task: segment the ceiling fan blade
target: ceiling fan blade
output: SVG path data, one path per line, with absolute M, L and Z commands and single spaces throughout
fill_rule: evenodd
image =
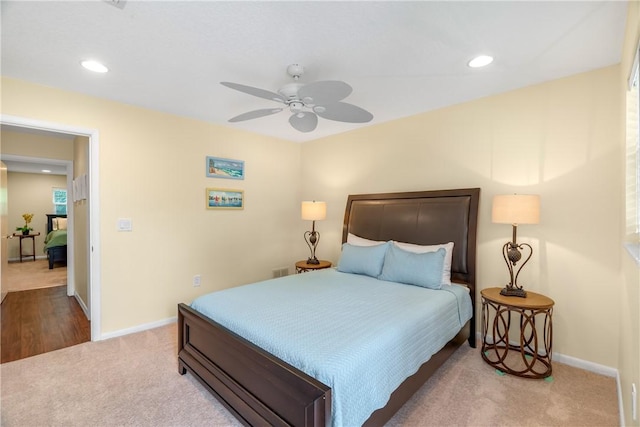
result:
M 306 104 L 322 105 L 337 102 L 347 97 L 352 91 L 352 87 L 346 83 L 341 81 L 319 81 L 304 85 L 298 92 L 298 97 Z
M 323 118 L 331 120 L 352 123 L 365 123 L 370 121 L 373 119 L 373 115 L 369 112 L 357 106 L 348 103 L 340 102 L 335 102 L 335 103 L 324 105 L 314 107 L 314 112 Z
M 301 112 L 292 114 L 289 119 L 289 123 L 297 130 L 303 132 L 309 132 L 313 131 L 316 127 L 318 122 L 318 118 L 316 114 L 308 112 Z
M 236 122 L 248 120 L 262 117 L 274 114 L 283 111 L 283 108 L 272 108 L 270 109 L 262 109 L 256 110 L 241 114 L 232 118 L 227 121 L 229 122 Z
M 284 103 L 285 99 L 280 95 L 274 92 L 258 88 L 253 87 L 230 82 L 221 82 L 221 84 L 227 87 L 258 97 L 266 99 Z

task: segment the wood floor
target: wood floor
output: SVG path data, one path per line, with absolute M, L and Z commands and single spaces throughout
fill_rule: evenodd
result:
M 13 292 L 8 293 L 1 305 L 1 337 L 0 348 L 1 358 L 0 363 L 4 363 L 79 344 L 90 340 L 90 324 L 75 298 L 66 296 L 66 285 L 48 288 Z

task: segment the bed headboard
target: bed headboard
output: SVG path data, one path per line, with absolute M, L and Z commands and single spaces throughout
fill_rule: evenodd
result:
M 346 242 L 348 232 L 367 239 L 385 241 L 392 240 L 423 245 L 428 245 L 454 242 L 452 265 L 452 280 L 465 283 L 470 287 L 473 302 L 475 303 L 476 243 L 477 222 L 480 188 L 375 194 L 350 195 L 347 202 L 344 220 L 342 242 Z
M 46 231 L 47 229 L 47 234 L 51 232 L 53 229 L 53 219 L 56 218 L 67 218 L 67 214 L 46 214 L 47 218 L 47 226 Z

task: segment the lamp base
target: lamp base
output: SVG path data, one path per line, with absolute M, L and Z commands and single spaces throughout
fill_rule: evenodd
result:
M 500 291 L 500 294 L 504 296 L 513 296 L 517 297 L 526 298 L 527 297 L 527 293 L 521 288 L 511 287 L 507 286 Z
M 320 264 L 320 262 L 317 258 L 313 257 L 315 258 L 308 258 L 307 263 L 308 264 L 316 265 Z

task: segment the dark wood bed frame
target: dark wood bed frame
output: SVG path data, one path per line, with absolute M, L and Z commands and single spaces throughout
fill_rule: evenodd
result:
M 257 426 L 325 426 L 331 423 L 331 389 L 327 386 L 234 333 L 184 304 L 178 304 L 178 311 L 178 362 L 180 374 L 191 373 L 244 425 Z M 452 280 L 469 286 L 474 315 L 460 333 L 395 390 L 386 406 L 375 411 L 366 422 L 364 426 L 383 426 L 465 340 L 475 348 L 476 250 L 477 220 L 480 188 L 469 189 L 358 195 L 349 195 L 345 213 L 342 241 L 346 242 L 348 232 L 373 240 L 393 240 L 425 245 L 454 241 Z
M 54 264 L 58 262 L 66 264 L 67 262 L 67 245 L 62 246 L 54 247 L 47 249 L 47 254 L 49 270 L 54 268 Z M 53 218 L 67 218 L 67 214 L 47 214 L 47 236 L 53 229 Z

